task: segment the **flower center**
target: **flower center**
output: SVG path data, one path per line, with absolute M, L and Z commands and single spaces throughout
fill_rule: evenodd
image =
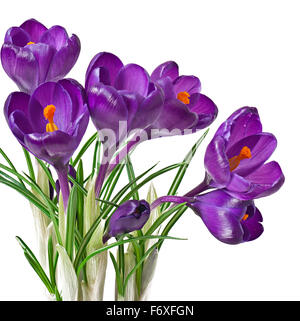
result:
M 244 221 L 246 221 L 248 219 L 249 215 L 247 214 L 245 214 L 242 219 Z
M 229 160 L 230 171 L 232 171 L 238 167 L 240 163 L 240 161 L 244 159 L 248 159 L 251 158 L 251 150 L 246 146 L 244 146 L 241 150 L 239 155 L 235 156 L 234 156 L 231 158 Z
M 58 128 L 55 124 L 53 120 L 54 115 L 56 108 L 54 105 L 47 105 L 44 109 L 44 116 L 46 120 L 48 120 L 49 123 L 46 126 L 46 131 L 49 132 L 53 132 L 57 130 L 58 130 Z
M 36 43 L 31 41 L 27 43 L 27 45 L 31 45 Z
M 179 92 L 177 95 L 177 99 L 184 103 L 185 104 L 189 104 L 190 102 L 190 98 L 189 100 L 190 94 L 188 92 L 184 91 L 183 92 Z

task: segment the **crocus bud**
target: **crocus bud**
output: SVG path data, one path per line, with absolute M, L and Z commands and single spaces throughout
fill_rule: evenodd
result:
M 122 204 L 112 215 L 110 220 L 108 229 L 106 233 L 103 237 L 103 243 L 107 242 L 109 238 L 118 236 L 122 234 L 138 230 L 142 228 L 149 218 L 150 214 L 150 207 L 149 203 L 144 200 L 131 200 Z

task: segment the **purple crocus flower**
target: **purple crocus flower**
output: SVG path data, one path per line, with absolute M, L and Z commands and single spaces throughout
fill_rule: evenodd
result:
M 104 52 L 100 52 L 93 58 L 88 67 L 86 74 L 86 88 L 88 96 L 88 104 L 92 120 L 98 131 L 110 129 L 116 136 L 116 144 L 120 143 L 127 133 L 136 129 L 144 129 L 151 125 L 159 116 L 161 112 L 164 97 L 161 89 L 152 82 L 146 70 L 137 64 L 128 64 L 124 66 L 120 59 L 116 56 L 110 53 Z M 120 129 L 120 121 L 124 126 Z
M 76 62 L 80 52 L 80 43 L 79 38 L 75 35 L 69 37 L 65 29 L 60 26 L 54 26 L 49 29 L 35 19 L 26 20 L 20 27 L 11 27 L 6 33 L 3 45 L 1 51 L 1 59 L 3 68 L 8 75 L 18 86 L 20 90 L 30 94 L 42 83 L 48 81 L 56 81 L 61 79 L 69 72 Z
M 109 238 L 114 237 L 137 230 L 141 229 L 149 218 L 150 214 L 150 205 L 144 200 L 131 200 L 126 202 L 119 206 L 117 210 L 113 213 L 110 219 L 108 229 L 103 238 L 103 243 L 107 242 Z
M 204 160 L 210 187 L 225 188 L 227 193 L 236 198 L 243 200 L 249 200 L 270 195 L 278 190 L 284 184 L 284 176 L 278 163 L 274 161 L 265 164 L 276 148 L 277 142 L 273 134 L 262 132 L 262 125 L 256 108 L 250 107 L 243 107 L 234 112 L 219 128 L 207 148 Z M 192 194 L 188 193 L 189 197 Z
M 151 129 L 166 129 L 166 136 L 170 131 L 174 131 L 171 135 L 187 130 L 191 132 L 207 127 L 213 122 L 217 115 L 218 109 L 212 100 L 206 96 L 200 93 L 201 89 L 201 84 L 199 79 L 195 76 L 184 76 L 186 75 L 179 76 L 178 65 L 173 61 L 168 61 L 156 67 L 151 76 L 151 81 L 160 86 L 163 90 L 165 97 L 164 105 L 160 116 L 151 127 Z M 159 135 L 164 136 L 163 132 Z
M 240 200 L 232 197 L 223 190 L 216 190 L 211 192 L 204 194 L 195 197 L 193 201 L 187 204 L 202 220 L 212 235 L 220 241 L 229 244 L 237 244 L 257 239 L 263 232 L 263 227 L 261 223 L 263 220 L 260 211 L 255 206 L 253 200 Z
M 74 80 L 70 79 L 65 79 L 57 82 L 47 82 L 39 86 L 31 95 L 21 92 L 15 92 L 9 95 L 5 103 L 4 112 L 6 119 L 11 130 L 22 146 L 32 153 L 38 158 L 43 160 L 54 166 L 57 171 L 63 196 L 65 206 L 66 206 L 69 192 L 68 181 L 68 163 L 71 157 L 78 146 L 86 130 L 89 119 L 89 114 L 85 99 L 84 90 L 80 84 Z

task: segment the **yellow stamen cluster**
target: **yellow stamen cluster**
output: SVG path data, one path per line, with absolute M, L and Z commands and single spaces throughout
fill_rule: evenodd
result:
M 48 120 L 49 123 L 46 126 L 46 131 L 49 132 L 53 132 L 57 130 L 58 130 L 58 128 L 55 124 L 53 120 L 54 115 L 56 108 L 55 106 L 51 104 L 52 105 L 48 105 L 44 108 L 44 112 L 43 113 L 46 120 Z
M 184 91 L 183 92 L 179 92 L 177 95 L 177 99 L 181 101 L 185 104 L 189 104 L 190 102 L 190 98 L 189 100 L 190 94 L 188 92 Z
M 240 161 L 244 159 L 248 159 L 251 158 L 251 150 L 246 146 L 244 146 L 241 150 L 239 155 L 235 156 L 234 156 L 231 158 L 229 160 L 230 171 L 232 171 L 238 167 L 240 163 Z

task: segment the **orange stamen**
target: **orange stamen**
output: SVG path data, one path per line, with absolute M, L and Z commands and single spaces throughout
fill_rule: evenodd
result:
M 53 132 L 57 130 L 58 130 L 58 128 L 55 124 L 53 120 L 54 115 L 56 108 L 54 105 L 49 105 L 44 108 L 44 116 L 46 120 L 48 120 L 49 123 L 46 126 L 46 131 L 49 132 Z
M 242 219 L 244 221 L 246 221 L 249 216 L 248 214 L 245 214 Z
M 31 41 L 26 44 L 28 45 L 34 44 L 36 43 Z
M 189 104 L 190 102 L 190 98 L 189 100 L 190 94 L 188 92 L 184 91 L 183 92 L 179 92 L 177 95 L 177 99 L 181 101 L 185 104 Z
M 235 156 L 234 156 L 231 158 L 229 160 L 230 171 L 232 171 L 238 167 L 240 163 L 240 161 L 244 159 L 248 159 L 251 158 L 251 150 L 246 146 L 244 146 L 241 150 L 239 155 Z

